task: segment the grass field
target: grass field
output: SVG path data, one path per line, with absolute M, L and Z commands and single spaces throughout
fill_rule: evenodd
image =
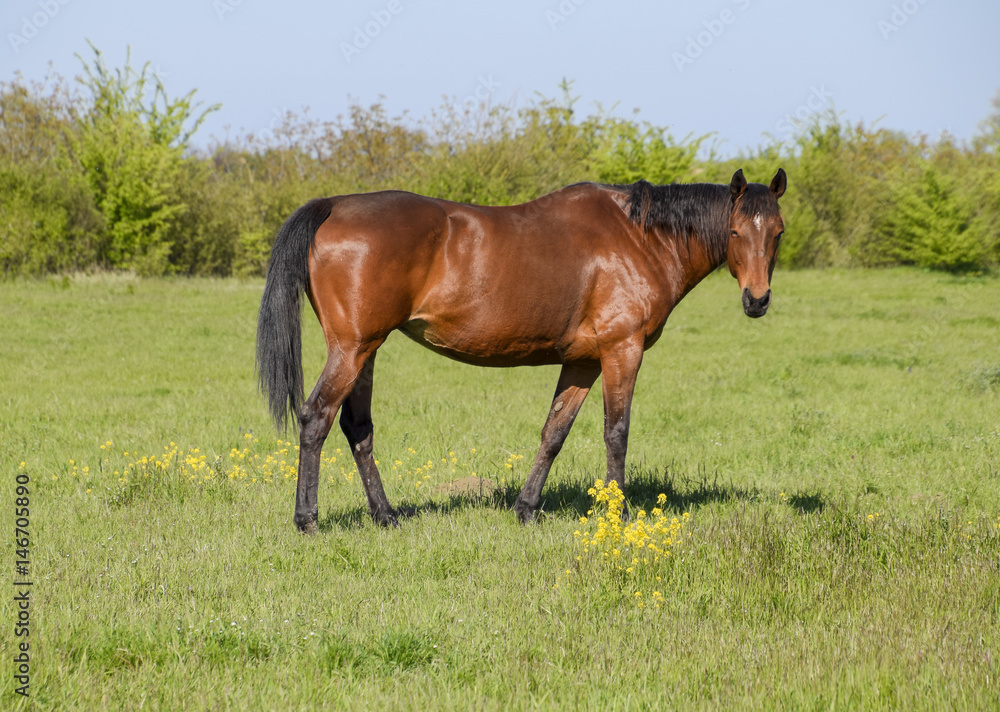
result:
M 303 538 L 292 527 L 295 446 L 275 431 L 255 390 L 252 348 L 261 281 L 146 281 L 117 276 L 0 284 L 0 425 L 5 582 L 15 581 L 14 513 L 17 475 L 30 479 L 30 703 L 15 695 L 16 611 L 11 585 L 0 601 L 1 706 L 6 709 L 622 709 L 997 710 L 1000 695 L 1000 280 L 914 272 L 778 272 L 769 316 L 755 321 L 743 317 L 737 287 L 728 274 L 713 275 L 680 305 L 640 371 L 632 421 L 626 498 L 644 528 L 608 531 L 588 491 L 604 473 L 600 397 L 587 401 L 547 484 L 541 523 L 522 529 L 509 508 L 531 463 L 558 370 L 550 368 L 486 370 L 449 362 L 395 335 L 380 351 L 375 382 L 376 451 L 390 500 L 408 513 L 399 530 L 382 531 L 368 521 L 362 490 L 339 430 L 328 440 L 320 485 L 320 535 Z M 306 313 L 305 369 L 310 386 L 325 357 L 314 317 Z M 466 494 L 446 485 L 475 475 L 498 486 Z M 655 538 L 676 518 L 668 543 Z

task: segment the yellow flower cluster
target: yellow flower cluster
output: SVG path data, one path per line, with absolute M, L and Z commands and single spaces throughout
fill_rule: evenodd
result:
M 657 499 L 657 506 L 648 513 L 639 509 L 634 522 L 623 524 L 624 495 L 616 483 L 598 480 L 588 491 L 595 505 L 579 521 L 585 528 L 574 531 L 574 535 L 583 553 L 577 557 L 578 562 L 597 561 L 600 569 L 618 580 L 621 586 L 634 588 L 639 575 L 660 582 L 663 577 L 655 576 L 657 565 L 673 556 L 674 551 L 683 539 L 684 528 L 690 517 L 688 512 L 679 517 L 667 517 L 662 509 L 667 497 L 661 493 Z M 646 598 L 641 590 L 635 590 L 631 597 L 639 608 L 645 607 L 647 599 L 657 608 L 663 600 L 662 592 L 655 590 Z M 597 513 L 593 532 L 588 527 L 596 511 Z
M 382 470 L 386 477 L 393 473 L 397 481 L 408 487 L 418 489 L 469 475 L 476 478 L 477 474 L 472 463 L 463 462 L 463 457 L 450 449 L 446 457 L 423 459 L 413 447 L 407 447 L 406 453 L 400 457 L 392 459 L 386 469 Z M 506 470 L 512 470 L 514 462 L 523 459 L 523 455 L 510 454 L 505 463 Z M 508 479 L 502 475 L 499 484 L 506 486 Z M 469 448 L 469 455 L 476 456 L 477 448 Z M 375 464 L 381 466 L 377 459 Z
M 321 465 L 329 467 L 338 467 L 341 478 L 341 480 L 352 484 L 357 474 L 357 469 L 352 458 L 345 458 L 341 448 L 336 448 L 333 454 L 327 455 L 326 451 L 321 451 Z M 334 475 L 328 474 L 328 480 L 332 485 L 338 481 Z M 292 474 L 297 474 L 294 467 Z M 296 451 L 300 448 L 296 447 Z
M 518 461 L 523 459 L 523 455 L 511 454 L 508 458 L 505 464 L 506 469 L 513 469 L 514 463 Z
M 197 447 L 182 451 L 175 441 L 165 445 L 160 453 L 142 455 L 138 452 L 123 451 L 119 454 L 115 452 L 113 443 L 110 439 L 100 446 L 103 453 L 100 468 L 101 473 L 113 474 L 119 486 L 126 487 L 151 478 L 174 478 L 178 481 L 199 485 L 226 480 L 243 482 L 247 486 L 258 481 L 269 483 L 293 479 L 297 474 L 296 457 L 290 453 L 291 443 L 277 440 L 277 449 L 264 455 L 252 452 L 258 439 L 250 433 L 245 433 L 245 445 L 242 449 L 233 447 L 225 459 L 217 456 L 212 460 Z M 74 460 L 70 460 L 71 476 L 90 476 L 90 467 L 79 469 Z
M 227 455 L 210 457 L 196 447 L 183 450 L 174 442 L 164 446 L 162 452 L 150 454 L 117 450 L 110 439 L 100 445 L 101 454 L 100 465 L 92 469 L 71 458 L 65 474 L 87 483 L 89 493 L 92 475 L 113 476 L 112 482 L 104 481 L 103 485 L 123 491 L 143 482 L 153 486 L 160 482 L 178 482 L 198 486 L 214 483 L 232 482 L 247 487 L 255 483 L 267 484 L 280 483 L 293 487 L 297 478 L 298 446 L 290 441 L 277 440 L 275 448 L 265 449 L 253 433 L 243 433 L 241 445 L 230 449 Z M 399 482 L 417 489 L 459 476 L 476 475 L 471 464 L 461 462 L 462 457 L 452 450 L 446 457 L 423 459 L 414 448 L 408 447 L 405 454 L 391 460 L 388 466 L 374 460 L 384 471 L 389 468 Z M 349 452 L 336 449 L 321 452 L 321 463 L 330 483 L 354 483 L 358 474 L 356 465 Z M 512 464 L 524 456 L 513 454 L 507 458 L 506 468 L 512 469 Z M 476 448 L 470 448 L 470 456 L 476 456 Z M 330 472 L 339 469 L 339 476 Z

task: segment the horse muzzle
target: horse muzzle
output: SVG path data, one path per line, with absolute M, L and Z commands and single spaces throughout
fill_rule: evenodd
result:
M 753 297 L 748 287 L 742 291 L 742 302 L 745 314 L 749 317 L 754 318 L 758 318 L 765 315 L 771 302 L 771 291 L 769 288 L 761 298 Z

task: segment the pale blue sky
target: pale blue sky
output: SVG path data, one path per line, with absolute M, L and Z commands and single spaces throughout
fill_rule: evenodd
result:
M 276 115 L 308 106 L 313 117 L 326 120 L 344 112 L 352 98 L 366 104 L 384 95 L 390 112 L 424 116 L 446 96 L 463 100 L 490 92 L 492 102 L 526 102 L 538 92 L 554 98 L 563 77 L 573 80 L 584 114 L 599 103 L 627 116 L 638 107 L 641 119 L 670 127 L 675 137 L 715 132 L 725 154 L 766 142 L 765 133 L 787 139 L 795 130 L 789 118 L 834 106 L 848 119 L 936 137 L 945 130 L 967 141 L 991 110 L 990 101 L 1000 87 L 1000 3 L 995 0 L 846 0 L 838 3 L 783 0 L 714 0 L 702 3 L 592 0 L 511 0 L 501 3 L 416 0 L 274 3 L 257 0 L 180 0 L 170 3 L 82 0 L 4 0 L 0 9 L 0 77 L 8 81 L 18 69 L 29 79 L 44 78 L 50 62 L 58 73 L 73 77 L 81 67 L 74 53 L 88 54 L 87 37 L 102 50 L 111 65 L 120 65 L 130 44 L 135 63 L 152 62 L 174 96 L 196 87 L 202 101 L 224 105 L 201 129 L 195 141 L 204 146 L 210 137 L 267 129 Z

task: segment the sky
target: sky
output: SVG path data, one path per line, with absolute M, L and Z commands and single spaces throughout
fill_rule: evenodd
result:
M 582 115 L 605 111 L 667 127 L 675 138 L 710 134 L 719 154 L 729 156 L 770 142 L 793 139 L 803 120 L 834 108 L 846 120 L 937 138 L 945 131 L 966 142 L 975 135 L 1000 87 L 1000 2 L 992 0 L 844 0 L 838 3 L 783 0 L 714 0 L 698 3 L 609 0 L 509 0 L 505 2 L 405 0 L 275 3 L 262 0 L 176 0 L 170 3 L 110 0 L 4 0 L 0 8 L 0 81 L 10 81 L 18 71 L 27 79 L 43 79 L 51 70 L 70 78 L 82 72 L 77 54 L 90 58 L 88 39 L 101 50 L 110 66 L 123 66 L 129 46 L 135 66 L 149 62 L 174 97 L 194 89 L 205 105 L 222 103 L 194 136 L 197 145 L 274 128 L 285 111 L 302 111 L 319 120 L 334 119 L 355 102 L 367 105 L 383 99 L 389 114 L 425 117 L 446 98 L 457 102 L 526 105 L 540 96 L 558 98 L 560 81 L 570 80 Z

